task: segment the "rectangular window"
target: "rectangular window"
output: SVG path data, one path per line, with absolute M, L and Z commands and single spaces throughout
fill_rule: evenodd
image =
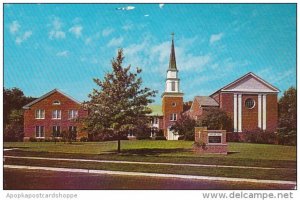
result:
M 171 90 L 174 91 L 175 91 L 175 82 L 173 80 L 171 83 Z
M 45 119 L 45 110 L 39 109 L 37 110 L 36 110 L 35 114 L 35 118 L 38 119 Z
M 36 137 L 38 138 L 45 137 L 44 134 L 44 126 L 36 126 Z
M 221 143 L 221 136 L 208 136 L 208 140 L 210 140 L 207 142 L 212 143 Z
M 153 118 L 153 124 L 158 124 L 158 118 Z
M 61 119 L 61 110 L 53 110 L 52 113 L 52 119 Z
M 69 126 L 69 132 L 73 131 L 74 132 L 76 133 L 77 131 L 77 127 L 75 126 Z
M 61 135 L 60 126 L 53 126 L 53 136 L 56 137 L 61 137 Z
M 176 113 L 172 113 L 171 115 L 170 113 L 170 121 L 177 121 L 177 114 Z
M 78 111 L 76 110 L 69 110 L 68 114 L 68 118 L 71 119 L 77 118 L 78 116 Z

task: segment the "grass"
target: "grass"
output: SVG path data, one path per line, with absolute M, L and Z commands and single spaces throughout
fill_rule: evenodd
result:
M 4 155 L 27 156 L 56 157 L 69 158 L 95 159 L 110 160 L 119 160 L 157 162 L 188 163 L 223 165 L 257 166 L 266 167 L 279 168 L 270 170 L 266 169 L 249 169 L 227 168 L 219 168 L 176 166 L 150 165 L 121 164 L 111 163 L 88 163 L 72 161 L 57 161 L 8 158 L 5 159 L 5 164 L 29 165 L 38 166 L 63 167 L 110 170 L 121 171 L 132 171 L 156 173 L 166 173 L 213 176 L 265 179 L 280 180 L 296 180 L 296 147 L 292 146 L 271 145 L 243 143 L 229 143 L 229 155 L 202 154 L 198 154 L 192 151 L 193 142 L 189 141 L 163 141 L 141 140 L 134 140 L 130 141 L 121 141 L 122 154 L 116 153 L 117 143 L 113 141 L 105 142 L 77 142 L 72 144 L 45 142 L 4 142 L 4 148 L 20 148 L 17 150 L 5 151 Z
M 225 155 L 212 155 L 214 154 L 200 155 L 191 151 L 193 143 L 192 141 L 163 141 L 141 140 L 129 140 L 127 141 L 122 141 L 121 146 L 123 155 L 135 155 L 152 156 L 197 157 L 219 157 L 223 158 Z M 117 143 L 113 140 L 108 142 L 93 142 L 81 143 L 79 142 L 71 144 L 66 144 L 61 142 L 55 144 L 51 142 L 4 142 L 4 148 L 20 148 L 24 151 L 42 152 L 65 153 L 86 154 L 97 155 L 114 154 L 116 151 Z M 294 146 L 271 145 L 263 144 L 239 143 L 229 143 L 229 152 L 233 152 L 224 157 L 231 158 L 252 159 L 266 160 L 296 161 L 296 147 Z

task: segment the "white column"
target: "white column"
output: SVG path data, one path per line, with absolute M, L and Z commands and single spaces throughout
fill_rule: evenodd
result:
M 263 118 L 262 129 L 265 130 L 266 130 L 266 94 L 264 94 L 263 97 Z
M 234 132 L 237 132 L 237 94 L 234 94 Z
M 258 128 L 260 128 L 261 130 L 262 126 L 261 128 L 262 122 L 261 117 L 262 119 L 261 107 L 261 103 L 262 97 L 261 99 L 262 95 L 260 94 L 258 94 L 258 106 L 257 104 L 258 108 Z
M 238 94 L 238 132 L 242 132 L 242 94 Z

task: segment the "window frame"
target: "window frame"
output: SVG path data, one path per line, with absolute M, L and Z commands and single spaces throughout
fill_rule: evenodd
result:
M 76 119 L 78 116 L 78 110 L 74 109 L 70 109 L 72 110 L 68 110 L 68 119 Z
M 61 126 L 57 125 L 53 125 L 52 128 L 52 133 L 54 136 L 54 137 L 58 138 L 62 137 L 61 134 L 62 133 L 61 130 Z M 54 130 L 56 134 L 55 136 L 54 134 Z
M 170 116 L 170 121 L 177 121 L 177 113 L 171 113 Z
M 61 110 L 52 110 L 52 119 L 55 119 L 60 120 L 62 118 L 61 114 Z M 59 116 L 58 114 L 59 112 Z
M 45 119 L 45 110 L 43 109 L 36 109 L 35 112 L 35 119 Z
M 254 99 L 252 98 L 248 98 L 246 99 L 244 104 L 247 109 L 253 109 L 255 107 L 256 103 Z M 253 106 L 251 107 L 246 106 L 248 105 L 247 102 L 249 101 L 253 101 Z
M 36 127 L 35 125 L 35 138 L 45 138 L 45 130 L 44 126 L 37 125 Z

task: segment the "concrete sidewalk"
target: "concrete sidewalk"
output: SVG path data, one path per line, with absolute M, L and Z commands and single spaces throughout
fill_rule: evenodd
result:
M 4 168 L 13 169 L 39 170 L 46 170 L 51 171 L 66 172 L 83 173 L 98 174 L 113 175 L 134 176 L 154 177 L 163 178 L 172 178 L 187 179 L 204 180 L 219 181 L 240 182 L 258 183 L 271 184 L 279 184 L 296 186 L 296 182 L 294 181 L 269 180 L 248 179 L 240 178 L 215 177 L 207 176 L 184 175 L 176 174 L 167 174 L 153 173 L 131 172 L 118 171 L 100 170 L 79 169 L 67 168 L 44 167 L 34 166 L 11 165 L 10 165 L 4 165 Z
M 12 158 L 25 159 L 44 160 L 64 161 L 86 162 L 104 163 L 108 163 L 127 164 L 131 164 L 150 165 L 159 165 L 178 166 L 184 166 L 199 167 L 203 167 L 222 168 L 227 168 L 246 169 L 264 169 L 269 170 L 280 169 L 284 169 L 295 170 L 297 169 L 287 168 L 278 168 L 262 167 L 242 166 L 219 165 L 196 164 L 176 163 L 168 163 L 156 162 L 158 163 L 151 162 L 147 162 L 127 161 L 107 160 L 99 160 L 83 159 L 79 159 L 59 158 L 55 158 L 35 157 L 30 157 L 10 156 L 4 156 L 4 158 Z

